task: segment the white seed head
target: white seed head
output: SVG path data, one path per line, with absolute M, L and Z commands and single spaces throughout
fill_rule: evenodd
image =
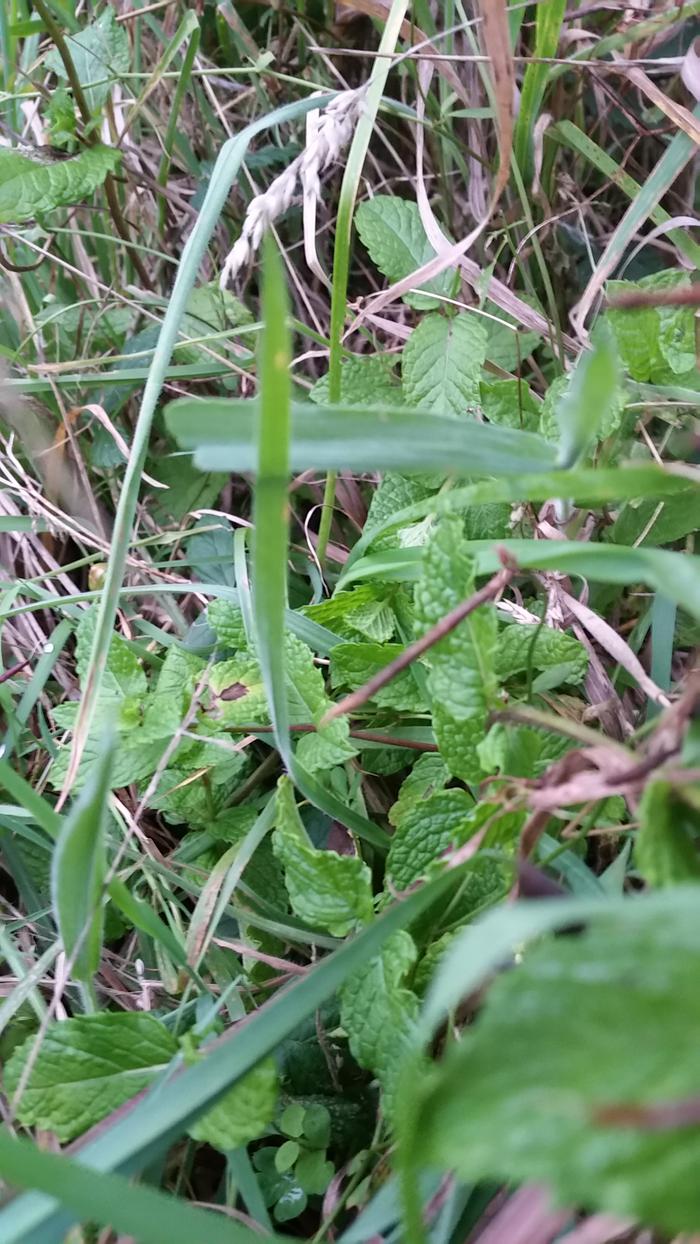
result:
M 225 289 L 260 246 L 264 233 L 290 206 L 299 182 L 305 199 L 319 200 L 321 196 L 320 176 L 338 156 L 349 142 L 366 93 L 366 85 L 357 90 L 341 92 L 321 114 L 315 136 L 300 155 L 272 182 L 268 189 L 250 201 L 240 236 L 225 259 L 220 279 L 221 287 Z

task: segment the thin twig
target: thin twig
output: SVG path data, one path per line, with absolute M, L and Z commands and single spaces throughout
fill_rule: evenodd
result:
M 325 725 L 336 718 L 357 710 L 399 674 L 432 647 L 448 635 L 464 620 L 480 606 L 499 597 L 516 571 L 516 566 L 507 566 L 496 574 L 481 588 L 439 620 L 424 636 L 407 647 L 397 658 L 382 669 L 361 687 L 331 707 L 324 716 L 320 724 Z
M 608 299 L 607 304 L 609 308 L 626 310 L 659 306 L 682 307 L 700 307 L 700 285 L 693 285 L 688 287 L 666 290 L 630 290 Z

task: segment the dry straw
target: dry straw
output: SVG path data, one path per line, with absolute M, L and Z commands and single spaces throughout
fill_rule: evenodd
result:
M 271 184 L 265 192 L 253 198 L 249 205 L 240 236 L 226 258 L 220 280 L 222 289 L 229 284 L 259 247 L 265 232 L 290 206 L 299 182 L 305 203 L 316 203 L 321 197 L 320 176 L 348 145 L 367 90 L 364 85 L 361 89 L 339 93 L 321 114 L 314 136 L 305 148 Z

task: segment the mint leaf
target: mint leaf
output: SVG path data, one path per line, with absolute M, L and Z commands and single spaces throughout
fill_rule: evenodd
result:
M 497 622 L 493 608 L 489 605 L 479 608 L 450 634 L 430 650 L 431 670 L 428 681 L 433 703 L 433 726 L 442 757 L 453 775 L 468 781 L 478 781 L 482 772 L 476 747 L 484 737 L 488 712 L 497 694 L 494 661 L 497 633 Z M 464 546 L 460 520 L 453 515 L 440 520 L 425 555 L 422 575 L 415 589 L 416 623 L 422 634 L 474 592 L 473 563 Z
M 344 361 L 341 368 L 341 377 L 340 400 L 346 405 L 375 407 L 381 405 L 397 407 L 403 404 L 402 390 L 392 370 L 391 361 L 379 355 L 353 357 Z M 327 404 L 329 400 L 328 375 L 319 379 L 308 394 L 311 400 L 320 404 Z
M 312 652 L 304 643 L 288 633 L 285 637 L 286 665 L 286 675 L 292 694 L 291 713 L 296 711 L 295 699 L 301 710 L 301 715 L 305 721 L 310 720 L 318 727 L 316 733 L 303 736 L 297 746 L 297 757 L 306 769 L 312 773 L 340 764 L 356 755 L 358 751 L 349 740 L 349 721 L 344 717 L 333 721 L 326 726 L 320 727 L 319 723 L 331 704 L 320 669 L 314 663 Z
M 478 754 L 484 772 L 490 774 L 501 773 L 512 777 L 537 778 L 555 761 L 561 758 L 573 745 L 570 739 L 530 727 L 506 725 L 497 722 L 478 746 Z
M 415 944 L 408 933 L 402 931 L 393 935 L 387 942 L 381 954 L 370 961 L 362 972 L 355 973 L 348 979 L 341 992 L 341 1024 L 347 1034 L 351 1051 L 359 1065 L 375 1074 L 384 1092 L 384 1106 L 387 1113 L 391 1114 L 395 1090 L 403 1056 L 413 1047 L 419 1000 L 404 984 L 405 977 L 412 971 L 416 958 Z
M 635 836 L 634 856 L 637 867 L 649 885 L 659 887 L 700 879 L 700 858 L 688 808 L 675 794 L 671 783 L 656 779 L 646 786 L 639 808 L 640 827 Z
M 115 171 L 121 159 L 121 152 L 98 144 L 67 159 L 47 162 L 27 156 L 8 148 L 0 149 L 0 223 L 16 223 L 32 219 L 61 206 L 79 203 L 87 198 L 102 184 L 109 173 Z
M 335 646 L 331 653 L 331 684 L 334 688 L 343 687 L 353 690 L 362 685 L 404 651 L 403 644 L 344 643 Z M 410 670 L 405 670 L 375 694 L 370 702 L 382 707 L 407 712 L 423 712 L 426 706 Z
M 266 695 L 258 662 L 245 653 L 230 660 L 219 662 L 212 667 L 208 679 L 209 697 L 207 716 L 212 723 L 224 725 L 236 725 L 246 723 L 266 723 L 269 719 Z
M 130 69 L 130 57 L 128 36 L 124 25 L 116 22 L 115 10 L 107 5 L 97 19 L 76 33 L 65 36 L 72 61 L 91 112 L 95 113 L 109 96 L 114 81 Z M 67 79 L 65 66 L 57 50 L 52 49 L 46 56 L 44 61 L 45 67 L 63 79 Z
M 373 910 L 370 872 L 362 860 L 355 856 L 342 856 L 333 851 L 316 849 L 312 846 L 297 810 L 293 787 L 287 778 L 281 778 L 277 790 L 277 820 L 273 840 L 274 852 L 284 868 L 286 884 L 292 908 L 296 915 L 313 927 L 323 929 L 338 937 L 344 937 L 353 929 L 372 920 Z
M 190 707 L 198 683 L 205 668 L 204 660 L 174 643 L 167 651 L 153 693 L 146 703 L 143 726 L 144 736 L 148 735 L 152 739 L 170 739 L 180 726 Z
M 266 1060 L 256 1067 L 230 1089 L 216 1105 L 189 1128 L 189 1135 L 195 1140 L 206 1143 L 223 1152 L 229 1152 L 261 1136 L 274 1119 L 278 1093 L 278 1077 L 274 1060 Z
M 657 1227 L 670 1234 L 698 1228 L 697 1166 L 700 1161 L 700 1130 L 696 1125 L 657 1127 L 635 1124 L 635 1108 L 694 1100 L 700 1091 L 697 1033 L 700 1015 L 697 981 L 700 968 L 700 920 L 691 889 L 676 907 L 665 907 L 662 919 L 653 903 L 636 897 L 607 915 L 604 904 L 590 929 L 575 937 L 550 938 L 526 952 L 519 966 L 501 975 L 491 989 L 479 1017 L 423 1086 L 415 1133 L 420 1162 L 453 1170 L 467 1182 L 489 1179 L 548 1184 L 560 1203 L 609 1212 Z
M 227 601 L 216 599 L 210 602 L 207 608 L 207 620 L 221 645 L 235 652 L 247 649 L 247 643 L 241 610 Z
M 391 638 L 395 629 L 395 617 L 387 601 L 388 588 L 372 584 L 364 584 L 351 590 L 338 592 L 331 598 L 318 604 L 304 607 L 302 611 L 305 615 L 343 635 L 353 638 L 357 634 L 361 634 L 372 640 L 383 642 Z
M 539 431 L 541 403 L 537 400 L 526 382 L 521 380 L 502 379 L 494 380 L 480 382 L 480 395 L 483 412 L 488 421 L 502 426 L 522 429 L 535 432 Z
M 584 646 L 574 637 L 546 625 L 530 624 L 509 624 L 502 628 L 498 636 L 495 662 L 497 677 L 503 682 L 517 674 L 524 673 L 530 668 L 534 670 L 544 670 L 556 666 L 566 666 L 568 671 L 565 681 L 575 683 L 582 682 L 588 670 L 588 655 Z
M 130 1012 L 87 1015 L 50 1024 L 44 1036 L 17 1109 L 17 1118 L 25 1127 L 36 1127 L 54 1132 L 62 1143 L 78 1136 L 146 1087 L 177 1053 L 177 1043 L 166 1027 L 152 1016 Z M 4 1090 L 9 1099 L 14 1096 L 35 1045 L 33 1034 L 10 1057 L 4 1071 Z
M 467 840 L 473 832 L 472 823 L 475 804 L 470 795 L 463 789 L 439 790 L 416 803 L 403 814 L 392 839 L 387 861 L 387 874 L 394 889 L 401 891 L 425 874 L 427 867 L 453 844 Z
M 437 412 L 463 418 L 472 410 L 480 408 L 480 373 L 485 357 L 487 337 L 486 330 L 478 317 L 464 313 L 448 317 L 438 312 L 423 318 L 405 345 L 402 357 L 402 379 L 405 398 L 408 404 L 433 409 Z
M 125 640 L 115 632 L 111 638 L 101 688 L 100 698 L 121 702 L 125 697 L 141 697 L 147 692 L 147 681 L 139 659 Z M 79 679 L 83 688 L 88 667 L 97 618 L 97 607 L 93 606 L 83 613 L 76 629 L 76 666 Z
M 359 204 L 355 214 L 355 224 L 360 237 L 374 263 L 392 284 L 408 275 L 436 256 L 422 225 L 418 205 L 414 202 L 391 196 L 378 195 Z M 445 271 L 425 285 L 425 289 L 444 296 L 451 296 L 455 285 L 454 273 Z M 433 310 L 437 301 L 424 294 L 405 294 L 403 300 L 414 308 Z
M 437 488 L 420 476 L 403 476 L 394 472 L 387 472 L 372 495 L 364 531 L 366 535 L 383 524 L 399 511 L 427 497 Z M 374 544 L 374 548 L 396 545 L 396 531 L 378 538 Z
M 434 753 L 426 753 L 419 758 L 402 784 L 396 801 L 389 810 L 388 818 L 393 827 L 398 827 L 406 815 L 414 806 L 445 786 L 449 779 L 450 774 L 441 757 Z

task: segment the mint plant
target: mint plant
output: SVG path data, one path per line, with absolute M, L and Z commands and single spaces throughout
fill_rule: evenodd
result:
M 673 1236 L 700 1231 L 695 1166 L 699 1119 L 694 980 L 698 945 L 697 643 L 700 619 L 695 246 L 679 208 L 696 135 L 674 79 L 692 11 L 618 15 L 486 5 L 477 16 L 399 0 L 348 20 L 319 4 L 258 7 L 36 3 L 0 17 L 0 250 L 2 386 L 0 397 L 0 698 L 3 714 L 0 766 L 0 1239 L 23 1242 L 121 1236 L 149 1244 L 273 1240 L 447 1244 L 509 1235 L 525 1213 L 532 1239 Z M 597 108 L 621 71 L 629 78 L 623 110 Z

